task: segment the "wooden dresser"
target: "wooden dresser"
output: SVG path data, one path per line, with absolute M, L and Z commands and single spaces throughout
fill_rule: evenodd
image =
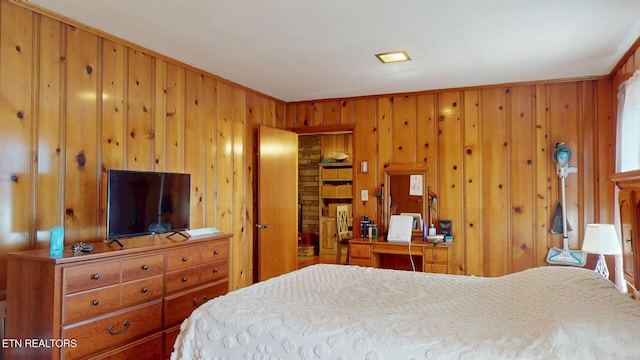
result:
M 621 230 L 624 270 L 625 279 L 632 289 L 636 296 L 640 296 L 640 251 L 638 251 L 640 244 L 638 233 L 640 229 L 640 170 L 617 173 L 611 176 L 611 178 L 619 189 L 618 202 L 620 213 Z
M 410 255 L 422 258 L 420 265 L 415 268 L 423 272 L 444 273 L 448 273 L 449 248 L 449 244 L 441 243 L 435 244 L 431 242 L 416 241 L 412 241 L 411 247 L 405 243 L 391 243 L 381 239 L 368 239 L 363 238 L 350 240 L 350 255 L 349 264 L 354 265 L 376 267 L 382 267 L 382 262 L 381 257 L 387 255 Z
M 34 250 L 8 253 L 8 275 L 6 337 L 12 341 L 5 350 L 9 359 L 161 359 L 169 357 L 181 323 L 195 308 L 210 299 L 229 292 L 229 277 L 230 233 L 193 237 L 185 241 L 178 234 L 169 239 L 163 236 L 148 236 L 121 240 L 126 247 L 121 250 L 117 244 L 95 243 L 93 253 L 72 254 L 68 247 L 61 258 L 50 258 L 48 249 Z

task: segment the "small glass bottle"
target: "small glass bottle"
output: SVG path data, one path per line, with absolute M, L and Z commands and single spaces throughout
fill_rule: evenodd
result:
M 435 224 L 431 224 L 429 228 L 428 234 L 429 236 L 433 236 L 436 235 L 436 229 L 434 225 Z

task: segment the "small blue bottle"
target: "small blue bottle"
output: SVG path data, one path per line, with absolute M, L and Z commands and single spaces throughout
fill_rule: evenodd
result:
M 55 226 L 51 229 L 50 236 L 50 255 L 55 257 L 62 256 L 64 247 L 64 227 L 60 226 Z

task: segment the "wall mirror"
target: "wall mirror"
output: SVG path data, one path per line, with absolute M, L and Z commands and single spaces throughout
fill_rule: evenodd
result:
M 387 225 L 391 215 L 411 215 L 415 217 L 413 237 L 422 237 L 422 225 L 420 220 L 426 222 L 428 197 L 427 190 L 427 171 L 426 164 L 418 163 L 412 163 L 408 164 L 390 164 L 385 169 L 383 217 Z

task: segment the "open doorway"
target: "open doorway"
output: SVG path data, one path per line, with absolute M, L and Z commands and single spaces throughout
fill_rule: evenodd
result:
M 299 153 L 298 166 L 299 180 L 298 184 L 299 238 L 299 262 L 311 261 L 311 263 L 320 262 L 334 262 L 336 258 L 335 227 L 335 205 L 340 204 L 353 204 L 353 132 L 342 132 L 340 133 L 314 134 L 301 134 L 298 138 L 298 149 Z

